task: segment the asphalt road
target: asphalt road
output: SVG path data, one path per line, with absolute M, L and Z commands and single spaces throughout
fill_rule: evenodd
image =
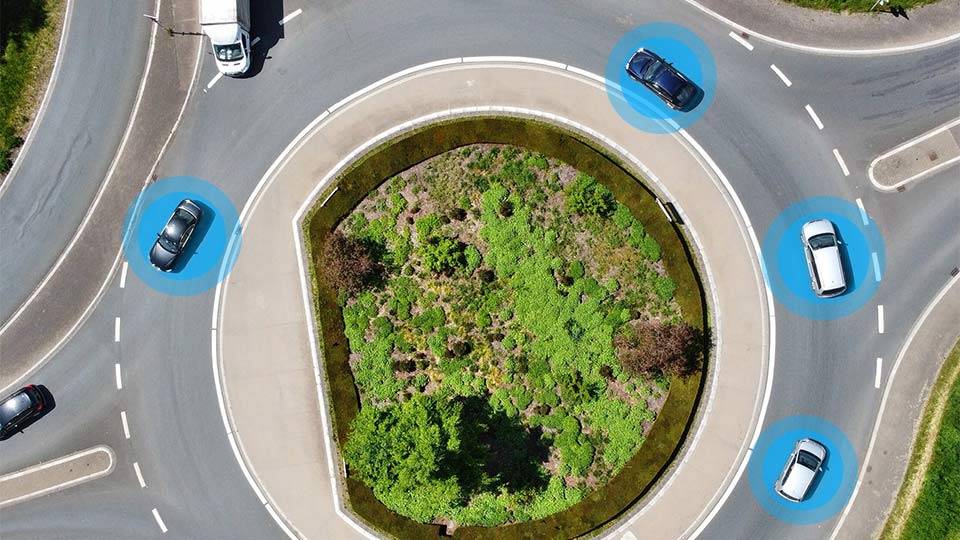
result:
M 683 3 L 670 1 L 562 3 L 535 1 L 452 2 L 417 0 L 384 3 L 364 0 L 308 4 L 290 1 L 262 4 L 258 35 L 272 35 L 257 47 L 267 57 L 257 75 L 243 80 L 223 79 L 194 98 L 159 170 L 159 177 L 188 173 L 219 185 L 239 209 L 270 163 L 307 122 L 345 96 L 389 74 L 420 63 L 457 56 L 508 55 L 539 57 L 602 73 L 610 50 L 623 33 L 648 21 L 671 21 L 685 25 L 709 44 L 720 72 L 717 95 L 708 114 L 689 130 L 717 162 L 736 189 L 760 237 L 779 212 L 797 200 L 818 194 L 861 200 L 884 233 L 888 267 L 877 295 L 854 315 L 827 323 L 802 318 L 777 304 L 777 369 L 765 425 L 796 414 L 819 415 L 843 429 L 862 461 L 882 394 L 873 386 L 875 357 L 894 358 L 913 321 L 960 261 L 960 195 L 954 167 L 899 194 L 884 195 L 872 190 L 864 172 L 873 156 L 960 113 L 960 47 L 954 44 L 910 54 L 867 58 L 836 58 L 808 55 L 760 44 L 751 53 L 727 36 L 730 30 Z M 168 297 L 148 288 L 131 274 L 124 290 L 114 284 L 78 335 L 31 379 L 46 384 L 58 398 L 58 408 L 27 432 L 4 443 L 0 469 L 4 472 L 97 444 L 109 444 L 118 454 L 117 470 L 106 479 L 3 510 L 0 533 L 4 539 L 83 538 L 155 538 L 162 534 L 150 511 L 156 507 L 172 534 L 188 538 L 280 538 L 284 537 L 246 484 L 223 434 L 209 361 L 211 293 L 185 298 Z M 97 153 L 73 144 L 50 160 L 28 158 L 3 198 L 3 229 L 17 231 L 17 241 L 0 245 L 3 291 L 0 314 L 6 314 L 21 289 L 29 293 L 34 267 L 49 266 L 83 214 L 119 141 L 123 115 L 94 114 L 96 106 L 62 113 L 80 127 L 57 126 L 53 100 L 45 124 L 55 133 L 93 133 L 98 120 L 113 119 L 100 130 L 117 136 Z M 813 527 L 792 526 L 765 513 L 756 503 L 744 477 L 701 538 L 827 538 L 836 517 Z M 117 69 L 112 79 L 62 75 L 55 92 L 70 94 L 94 83 L 134 91 L 147 39 L 131 30 L 116 40 L 129 46 L 117 68 L 94 62 L 88 69 Z M 78 4 L 70 31 L 103 36 L 99 13 Z M 26 180 L 49 183 L 42 208 L 16 191 Z M 216 74 L 212 59 L 207 57 L 198 79 L 203 89 Z M 305 11 L 280 31 L 269 23 L 299 8 Z M 876 304 L 886 305 L 886 333 L 877 334 Z M 31 227 L 7 229 L 7 219 L 29 215 Z M 831 152 L 840 149 L 852 174 L 845 178 Z M 775 62 L 794 82 L 788 89 L 769 68 Z M 803 108 L 810 103 L 826 126 L 820 132 Z M 119 416 L 122 409 L 129 416 L 131 439 L 124 438 Z M 131 468 L 139 462 L 148 486 L 141 489 Z M 116 389 L 113 364 L 122 365 L 123 389 Z M 141 13 L 144 6 L 124 3 L 111 9 Z M 58 160 L 79 169 L 39 169 Z M 114 343 L 114 317 L 121 317 L 121 342 Z M 27 249 L 23 247 L 31 235 L 50 236 Z M 72 184 L 81 177 L 87 189 Z
M 0 229 L 3 233 L 0 249 L 0 323 L 6 322 L 32 292 L 51 268 L 76 231 L 104 179 L 120 143 L 133 107 L 147 55 L 151 27 L 142 17 L 142 13 L 153 13 L 154 1 L 134 0 L 119 2 L 80 0 L 73 3 L 57 81 L 51 92 L 45 114 L 34 130 L 28 151 L 23 155 L 13 175 L 7 178 L 0 193 Z

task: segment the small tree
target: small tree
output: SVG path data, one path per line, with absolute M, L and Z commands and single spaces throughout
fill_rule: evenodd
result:
M 567 209 L 581 215 L 592 215 L 600 217 L 605 217 L 611 213 L 615 206 L 616 202 L 611 192 L 592 177 L 579 172 L 574 182 L 567 187 L 565 191 Z
M 356 292 L 378 281 L 382 276 L 383 268 L 368 245 L 355 238 L 337 231 L 327 237 L 320 254 L 318 264 L 322 276 L 329 281 L 334 288 L 351 293 Z
M 461 242 L 448 238 L 437 238 L 435 237 L 421 246 L 421 254 L 426 268 L 431 272 L 447 274 L 448 275 L 461 268 L 465 267 L 466 263 L 464 255 L 464 246 Z
M 625 369 L 636 374 L 678 376 L 687 376 L 699 369 L 702 353 L 701 335 L 696 329 L 685 323 L 666 325 L 658 321 L 635 321 L 626 326 L 625 330 L 615 336 L 613 342 L 618 358 Z

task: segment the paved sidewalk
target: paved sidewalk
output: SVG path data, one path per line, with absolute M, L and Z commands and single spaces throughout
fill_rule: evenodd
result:
M 876 188 L 882 191 L 894 191 L 909 183 L 922 179 L 938 171 L 960 162 L 960 120 L 959 118 L 898 146 L 875 159 L 868 168 L 868 175 Z
M 721 496 L 747 452 L 756 425 L 767 372 L 769 323 L 766 298 L 755 251 L 731 199 L 712 172 L 680 137 L 645 134 L 622 121 L 610 105 L 602 84 L 562 69 L 529 65 L 475 63 L 428 69 L 405 76 L 351 101 L 318 124 L 276 170 L 244 221 L 243 249 L 222 293 L 218 329 L 220 373 L 233 430 L 246 463 L 272 505 L 302 537 L 317 540 L 359 537 L 359 533 L 334 512 L 342 503 L 339 494 L 341 466 L 323 425 L 316 389 L 291 219 L 316 186 L 349 153 L 384 132 L 415 118 L 456 108 L 489 105 L 519 107 L 554 114 L 603 133 L 653 172 L 679 208 L 689 229 L 699 238 L 713 285 L 714 323 L 720 347 L 704 405 L 706 412 L 669 483 L 656 493 L 656 501 L 645 506 L 611 536 L 668 539 L 685 537 L 702 521 Z
M 840 49 L 873 49 L 906 47 L 942 39 L 960 33 L 960 0 L 941 0 L 934 4 L 909 10 L 905 18 L 882 12 L 863 14 L 842 14 L 799 7 L 779 0 L 687 0 L 698 4 L 748 29 L 752 32 L 806 47 Z
M 902 358 L 883 410 L 882 422 L 877 432 L 872 454 L 863 475 L 859 491 L 835 540 L 861 540 L 879 537 L 900 488 L 911 453 L 920 416 L 940 366 L 958 338 L 957 321 L 960 321 L 960 281 L 953 279 L 953 284 L 920 327 Z

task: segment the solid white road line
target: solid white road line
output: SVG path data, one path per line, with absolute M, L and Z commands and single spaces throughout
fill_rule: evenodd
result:
M 857 198 L 856 203 L 858 207 L 860 212 L 863 225 L 868 225 L 869 221 L 864 205 L 861 198 Z
M 815 112 L 810 104 L 805 105 L 805 109 L 811 117 L 817 126 L 819 130 L 824 130 L 824 125 L 818 116 Z
M 130 439 L 130 433 L 127 418 L 125 411 L 121 411 L 121 418 L 124 434 L 126 439 Z
M 745 39 L 739 35 L 732 31 L 729 34 L 729 36 L 739 43 L 749 51 L 752 51 L 755 47 Z
M 298 16 L 302 13 L 302 9 L 298 9 L 281 19 L 278 24 L 283 25 Z
M 775 65 L 771 63 L 770 67 L 786 86 L 789 87 L 793 85 L 789 78 Z
M 140 468 L 138 463 L 134 461 L 133 465 L 139 484 L 141 488 L 145 488 L 146 484 L 144 479 Z
M 873 251 L 872 256 L 873 265 L 874 269 L 875 279 L 877 282 L 881 281 L 882 277 L 877 253 Z
M 125 287 L 128 269 L 128 263 L 129 262 L 125 261 L 123 263 L 121 275 L 120 285 L 119 285 L 121 289 Z
M 206 86 L 206 90 L 210 89 L 223 77 L 223 73 L 219 72 L 210 80 L 210 81 Z
M 116 317 L 115 319 L 114 334 L 114 341 L 118 343 L 119 341 L 120 343 L 120 317 Z
M 882 363 L 882 358 L 879 356 L 876 360 L 875 384 L 875 389 L 879 389 L 881 385 Z
M 158 525 L 162 532 L 162 533 L 166 533 L 168 529 L 165 525 L 157 509 L 153 507 L 152 513 Z
M 849 176 L 849 171 L 842 157 L 839 152 L 837 148 L 833 149 L 833 153 L 844 175 L 845 176 Z
M 883 334 L 885 330 L 884 311 L 884 305 L 878 305 L 878 333 Z
M 116 386 L 118 390 L 122 389 L 121 367 L 119 363 L 115 363 L 115 370 Z

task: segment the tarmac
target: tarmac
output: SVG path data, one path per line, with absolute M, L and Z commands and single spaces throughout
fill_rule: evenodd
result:
M 755 244 L 731 194 L 710 164 L 683 137 L 642 133 L 618 117 L 598 80 L 554 66 L 523 62 L 458 62 L 415 70 L 353 96 L 297 139 L 262 180 L 243 213 L 243 249 L 221 292 L 215 352 L 230 428 L 251 480 L 264 495 L 268 505 L 303 539 L 354 538 L 367 530 L 347 522 L 341 491 L 342 472 L 323 389 L 322 363 L 312 355 L 309 299 L 304 295 L 298 250 L 299 230 L 293 220 L 304 204 L 319 195 L 356 149 L 373 144 L 386 131 L 411 129 L 418 118 L 433 120 L 453 115 L 501 113 L 535 117 L 604 134 L 606 147 L 640 161 L 635 164 L 665 202 L 674 202 L 699 249 L 707 280 L 717 346 L 699 420 L 667 480 L 653 490 L 611 537 L 678 538 L 689 534 L 720 500 L 744 461 L 761 414 L 769 367 L 770 314 Z

